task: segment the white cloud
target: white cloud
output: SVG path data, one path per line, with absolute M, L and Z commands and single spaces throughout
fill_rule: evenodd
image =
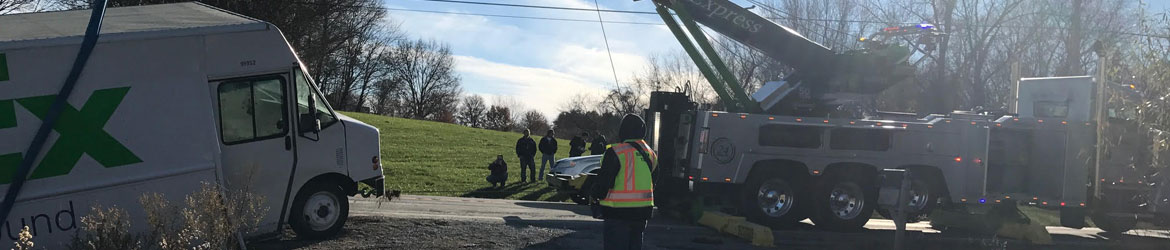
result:
M 561 104 L 580 93 L 599 97 L 613 85 L 615 67 L 620 83 L 625 84 L 636 74 L 647 67 L 647 56 L 678 48 L 677 42 L 664 25 L 605 24 L 614 64 L 612 69 L 599 24 L 595 22 L 574 22 L 396 11 L 391 10 L 390 19 L 400 23 L 403 31 L 410 38 L 432 39 L 449 44 L 457 58 L 457 71 L 462 75 L 465 93 L 486 96 L 510 96 L 530 109 L 539 110 L 554 119 Z M 388 2 L 388 7 L 432 11 L 594 20 L 598 17 L 596 12 L 534 9 L 448 4 L 417 4 L 411 1 Z M 515 3 L 576 8 L 594 8 L 593 0 L 528 0 Z M 653 5 L 647 1 L 635 2 L 605 0 L 602 9 L 653 11 Z M 608 21 L 624 21 L 660 23 L 660 19 L 654 15 L 603 13 L 603 18 Z
M 584 93 L 592 95 L 599 95 L 606 90 L 579 76 L 550 69 L 519 66 L 489 61 L 481 58 L 466 56 L 455 56 L 457 63 L 457 70 L 463 77 L 464 88 L 475 94 L 484 94 L 490 96 L 510 96 L 521 103 L 528 109 L 539 110 L 551 119 L 555 117 L 561 104 L 578 93 Z

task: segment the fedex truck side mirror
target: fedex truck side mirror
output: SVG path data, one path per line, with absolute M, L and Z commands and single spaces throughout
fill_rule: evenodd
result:
M 319 133 L 321 130 L 321 125 L 320 121 L 315 114 L 301 114 L 299 118 L 299 124 L 301 124 L 301 128 L 300 132 L 302 135 L 310 133 Z

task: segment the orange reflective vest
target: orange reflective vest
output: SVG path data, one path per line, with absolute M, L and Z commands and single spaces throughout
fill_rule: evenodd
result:
M 598 203 L 603 206 L 618 208 L 643 207 L 653 206 L 653 195 L 652 170 L 656 167 L 647 163 L 657 164 L 657 157 L 644 140 L 639 139 L 608 145 L 616 154 L 621 166 L 615 178 L 614 185 L 609 191 L 605 198 Z M 637 143 L 651 159 L 644 159 L 638 149 L 631 145 L 630 142 Z M 603 155 L 602 163 L 606 160 Z

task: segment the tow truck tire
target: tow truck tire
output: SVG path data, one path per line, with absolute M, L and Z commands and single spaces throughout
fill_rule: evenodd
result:
M 346 223 L 348 215 L 348 202 L 343 190 L 340 186 L 329 183 L 317 182 L 305 186 L 298 194 L 292 205 L 290 220 L 290 225 L 299 238 L 306 239 L 323 239 L 335 236 Z
M 1109 216 L 1104 213 L 1106 212 L 1096 212 L 1091 213 L 1091 218 L 1096 226 L 1107 233 L 1114 234 L 1121 234 L 1132 229 L 1136 226 L 1137 221 L 1135 217 L 1113 216 Z
M 832 231 L 856 231 L 862 229 L 872 215 L 877 204 L 876 189 L 873 184 L 873 180 L 846 173 L 825 175 L 815 189 L 813 199 L 815 212 L 811 218 L 817 227 Z
M 767 174 L 755 175 L 749 178 L 741 190 L 740 209 L 750 221 L 775 227 L 785 227 L 794 225 L 798 221 L 807 218 L 806 205 L 800 203 L 807 203 L 807 196 L 797 190 L 802 190 L 803 184 L 793 178 L 785 178 L 782 174 L 769 173 Z
M 906 218 L 908 223 L 915 223 L 929 219 L 929 215 L 936 206 L 940 198 L 941 190 L 921 179 L 915 178 L 912 182 L 911 187 L 909 207 L 911 211 Z M 876 210 L 882 217 L 893 220 L 893 213 L 889 209 L 881 208 L 876 208 Z

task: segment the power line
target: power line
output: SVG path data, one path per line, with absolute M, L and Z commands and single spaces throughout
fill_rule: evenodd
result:
M 598 0 L 594 0 L 598 18 L 598 22 L 601 28 L 601 30 L 607 51 L 607 55 L 610 62 L 611 70 L 613 74 L 615 87 L 619 85 L 618 78 L 616 71 L 616 67 L 613 61 L 612 53 L 609 45 L 607 35 L 605 29 L 604 22 L 602 19 L 600 7 Z
M 600 21 L 596 20 L 562 18 L 538 17 L 528 16 L 506 15 L 492 14 L 472 13 L 441 11 L 424 10 L 395 8 L 381 7 L 381 9 L 392 11 L 419 12 L 422 13 L 447 14 L 475 16 L 493 17 L 538 20 L 558 21 L 579 22 L 583 22 L 596 23 Z M 661 23 L 638 22 L 618 21 L 602 21 L 603 23 L 616 24 L 652 25 L 665 25 Z
M 657 12 L 636 11 L 620 10 L 608 10 L 580 8 L 534 5 L 514 4 L 469 1 L 449 0 L 418 0 L 421 1 L 440 2 L 449 3 L 496 6 L 515 7 L 528 8 L 547 9 L 564 10 L 598 12 L 624 13 L 631 14 L 652 14 L 657 15 Z
M 480 5 L 500 6 L 505 7 L 528 8 L 579 11 L 594 11 L 633 14 L 658 14 L 653 12 L 618 10 L 598 10 L 594 9 L 548 6 L 495 3 L 452 0 L 416 0 L 423 1 Z M 466 15 L 511 18 L 582 22 L 598 22 L 595 20 L 557 18 L 505 15 L 435 11 L 405 9 L 358 5 L 328 5 L 355 8 L 370 8 L 403 11 Z M 888 22 L 861 20 L 813 18 L 790 18 L 764 18 L 773 21 L 784 21 L 789 20 L 858 23 L 864 23 L 888 25 L 893 24 L 911 25 L 920 23 L 904 22 Z M 1069 29 L 1062 27 L 1011 25 L 986 25 L 968 24 L 966 25 L 950 25 L 958 28 L 971 27 L 1017 29 L 1050 29 L 1054 30 Z M 1090 31 L 1155 38 L 1170 39 L 1170 36 L 1112 30 L 1095 29 Z M 656 23 L 637 22 L 603 21 L 607 23 L 613 23 L 647 25 L 664 25 Z M 303 2 L 294 2 L 299 4 L 324 5 L 319 3 Z M 774 10 L 777 8 L 769 7 Z

